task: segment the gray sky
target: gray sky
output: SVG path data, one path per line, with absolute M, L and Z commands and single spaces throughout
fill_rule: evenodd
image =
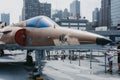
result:
M 21 11 L 22 11 L 23 4 L 23 0 L 0 0 L 0 13 L 10 13 L 11 21 L 12 24 L 14 22 L 15 23 L 19 21 L 19 15 L 23 14 L 22 13 Z M 81 5 L 81 14 L 82 18 L 84 16 L 86 16 L 87 19 L 91 21 L 92 19 L 92 12 L 96 7 L 100 8 L 100 6 L 101 0 L 78 0 L 82 2 L 80 3 Z M 59 9 L 64 10 L 64 8 L 68 8 L 69 10 L 70 5 L 69 7 L 70 3 L 74 0 L 39 0 L 42 2 L 52 3 L 52 9 Z

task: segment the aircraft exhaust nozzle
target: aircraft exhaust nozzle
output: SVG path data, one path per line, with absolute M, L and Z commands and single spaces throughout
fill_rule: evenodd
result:
M 113 42 L 109 39 L 105 38 L 99 38 L 99 37 L 96 39 L 96 43 L 99 45 L 105 45 L 111 42 Z

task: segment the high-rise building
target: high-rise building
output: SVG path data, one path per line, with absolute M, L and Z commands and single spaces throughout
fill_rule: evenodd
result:
M 111 27 L 112 29 L 116 29 L 118 25 L 119 27 L 120 25 L 120 0 L 111 0 Z
M 97 27 L 99 26 L 99 9 L 97 8 L 96 7 L 92 14 L 92 21 L 94 26 Z
M 110 27 L 111 19 L 111 10 L 110 12 L 111 8 L 111 0 L 101 0 L 101 4 L 102 18 L 102 26 L 107 26 L 109 30 Z
M 19 22 L 23 21 L 22 20 L 22 15 L 20 15 L 19 18 Z
M 51 4 L 45 3 L 40 3 L 40 8 L 41 12 L 40 10 L 41 14 L 39 15 L 44 15 L 50 17 L 51 19 Z
M 102 12 L 100 7 L 99 14 L 99 26 L 102 26 Z
M 10 23 L 10 14 L 8 13 L 9 14 L 3 13 L 1 15 L 1 20 L 2 22 L 6 22 L 6 25 L 9 25 Z
M 52 15 L 52 19 L 55 21 L 61 20 L 63 17 L 63 11 L 61 10 L 55 10 L 53 11 L 54 13 Z
M 78 18 L 80 18 L 80 1 L 76 0 L 74 0 L 70 5 L 70 13 L 71 17 Z
M 22 15 L 22 20 L 25 20 L 36 16 L 43 15 L 50 17 L 51 17 L 51 4 L 45 3 L 40 3 L 39 0 L 23 0 L 23 4 Z
M 63 12 L 63 18 L 65 19 L 69 18 L 70 14 L 71 13 L 69 13 L 67 8 L 65 8 Z
M 60 10 L 53 10 L 52 13 L 52 19 L 56 21 L 58 21 L 62 19 L 69 19 L 70 15 L 70 13 L 69 13 L 67 8 L 65 8 L 64 11 Z

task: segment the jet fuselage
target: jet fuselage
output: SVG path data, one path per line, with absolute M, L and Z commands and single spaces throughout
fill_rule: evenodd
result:
M 40 17 L 36 17 L 29 20 L 23 21 L 23 23 L 18 24 L 18 25 L 6 27 L 4 27 L 1 29 L 0 30 L 1 33 L 0 38 L 0 43 L 3 44 L 16 44 L 16 43 L 22 46 L 57 46 L 68 45 L 72 45 L 89 44 L 95 44 L 104 45 L 110 42 L 111 40 L 99 35 L 85 31 L 76 30 L 67 28 L 61 27 L 54 22 L 52 21 L 48 18 L 44 16 Z

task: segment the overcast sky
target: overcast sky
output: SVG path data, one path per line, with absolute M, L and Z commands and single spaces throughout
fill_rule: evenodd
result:
M 12 24 L 14 22 L 15 23 L 19 21 L 19 16 L 23 13 L 21 12 L 22 10 L 23 4 L 23 0 L 0 0 L 0 13 L 10 13 L 11 21 Z M 82 18 L 84 16 L 86 16 L 87 19 L 91 21 L 92 19 L 92 12 L 96 7 L 100 8 L 101 4 L 101 0 L 79 0 L 81 3 L 80 2 L 81 6 L 81 14 Z M 68 8 L 69 11 L 70 3 L 74 0 L 39 0 L 42 2 L 52 3 L 52 10 L 55 9 L 59 9 L 64 10 L 64 8 Z

